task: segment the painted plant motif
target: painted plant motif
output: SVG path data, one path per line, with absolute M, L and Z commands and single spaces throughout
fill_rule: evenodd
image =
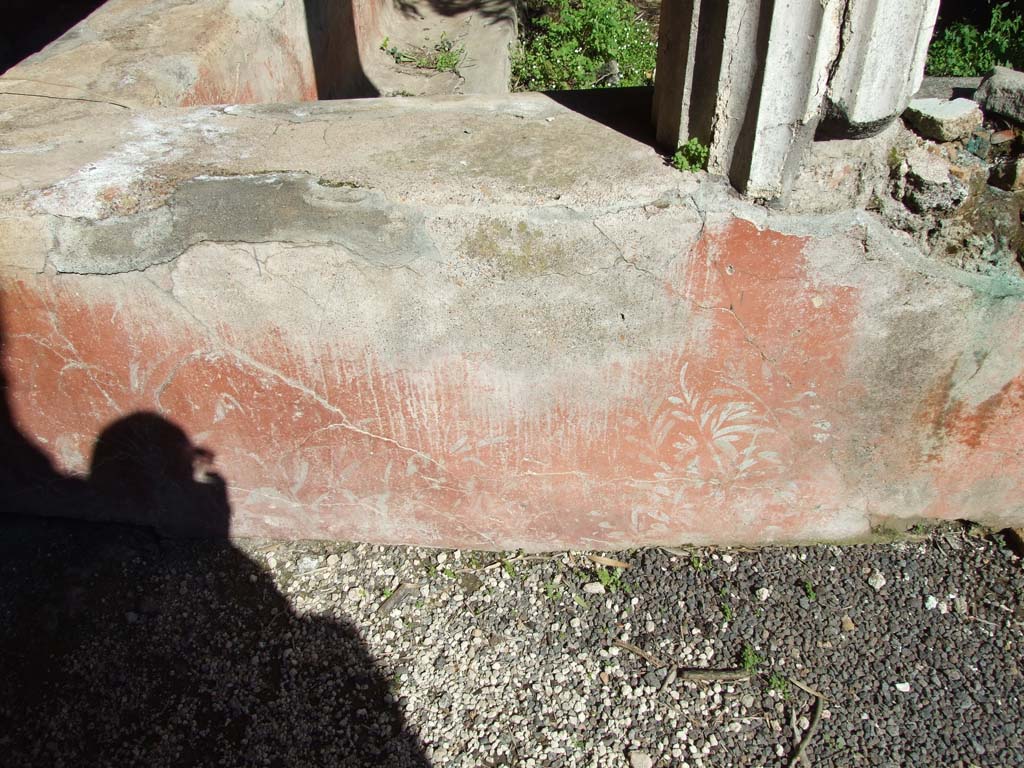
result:
M 681 363 L 676 392 L 664 398 L 648 428 L 648 442 L 641 450 L 643 459 L 654 467 L 654 477 L 662 482 L 700 488 L 707 486 L 723 488 L 737 481 L 749 481 L 770 472 L 780 464 L 779 454 L 764 445 L 764 439 L 776 430 L 759 406 L 737 389 L 720 381 L 715 386 L 697 389 L 687 379 L 690 361 Z

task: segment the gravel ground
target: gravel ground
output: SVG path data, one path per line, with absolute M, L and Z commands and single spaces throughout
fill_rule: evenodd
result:
M 629 565 L 624 569 L 584 553 L 525 556 L 317 542 L 235 543 L 162 540 L 140 529 L 7 519 L 0 534 L 0 754 L 4 765 L 633 766 L 1024 766 L 1024 571 L 1019 560 L 996 539 L 957 526 L 888 545 L 742 550 L 650 550 L 602 555 Z M 697 670 L 710 670 L 710 680 L 691 680 Z

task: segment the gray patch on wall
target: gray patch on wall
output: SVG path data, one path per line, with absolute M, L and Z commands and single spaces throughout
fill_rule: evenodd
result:
M 271 173 L 242 176 L 198 177 L 181 184 L 162 208 L 104 220 L 54 218 L 55 249 L 49 261 L 58 272 L 85 274 L 112 274 L 141 270 L 176 259 L 183 252 L 198 242 L 292 242 L 300 244 L 339 246 L 374 266 L 399 267 L 421 258 L 437 258 L 436 250 L 424 227 L 422 214 L 413 207 L 390 202 L 380 191 L 351 186 L 324 184 L 304 173 Z

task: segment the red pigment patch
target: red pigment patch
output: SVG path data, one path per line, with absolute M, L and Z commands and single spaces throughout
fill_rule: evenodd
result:
M 94 437 L 113 420 L 136 410 L 155 410 L 183 428 L 194 441 L 215 454 L 215 468 L 228 480 L 236 535 L 321 536 L 456 546 L 599 547 L 698 539 L 722 541 L 794 537 L 853 503 L 829 455 L 844 426 L 838 422 L 858 296 L 849 286 L 814 287 L 804 262 L 805 241 L 737 221 L 708 231 L 665 290 L 690 310 L 674 344 L 643 357 L 619 360 L 594 373 L 606 391 L 630 393 L 596 404 L 579 395 L 577 371 L 566 369 L 558 396 L 520 412 L 512 399 L 486 388 L 501 385 L 501 375 L 483 359 L 438 356 L 418 370 L 396 370 L 383 365 L 365 348 L 343 353 L 326 346 L 304 356 L 273 326 L 245 335 L 225 318 L 214 339 L 195 330 L 186 319 L 146 300 L 147 283 L 116 278 L 43 278 L 3 294 L 8 324 L 7 364 L 19 423 L 26 433 L 45 439 L 48 451 L 70 440 L 87 460 Z M 64 457 L 67 470 L 86 468 Z
M 257 97 L 250 82 L 225 84 L 221 79 L 219 74 L 207 67 L 201 66 L 197 79 L 193 86 L 181 99 L 179 103 L 181 107 L 222 104 L 247 104 L 258 103 L 262 100 Z
M 931 447 L 927 455 L 927 470 L 936 496 L 924 513 L 930 516 L 951 519 L 979 516 L 998 516 L 1008 514 L 1024 505 L 1024 399 L 1024 372 L 1005 383 L 996 393 L 974 406 L 952 398 L 952 372 L 942 379 L 920 413 L 919 419 L 929 427 Z

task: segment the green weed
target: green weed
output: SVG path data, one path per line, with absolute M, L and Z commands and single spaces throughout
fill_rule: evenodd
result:
M 708 146 L 704 145 L 698 138 L 692 137 L 684 144 L 679 147 L 671 159 L 671 164 L 680 171 L 695 172 L 707 169 L 710 151 Z
M 742 668 L 750 674 L 755 674 L 758 667 L 765 660 L 749 645 L 744 645 L 740 655 L 740 663 Z
M 596 575 L 599 581 L 609 593 L 614 594 L 623 586 L 621 580 L 621 573 L 617 570 L 611 570 L 602 566 L 598 566 L 596 570 Z
M 983 29 L 962 21 L 953 23 L 937 34 L 930 43 L 925 69 L 929 75 L 971 77 L 982 76 L 996 65 L 1009 66 L 1018 69 L 1024 68 L 1024 16 L 1007 10 L 1009 3 L 1005 2 L 992 6 L 988 29 Z
M 517 91 L 563 90 L 598 87 L 649 85 L 653 80 L 657 48 L 650 26 L 637 15 L 635 6 L 626 0 L 527 0 L 522 44 L 512 61 L 512 90 Z
M 456 46 L 443 32 L 439 41 L 432 49 L 416 49 L 409 51 L 404 51 L 391 44 L 388 38 L 384 38 L 379 48 L 384 51 L 399 64 L 410 64 L 421 69 L 430 69 L 442 72 L 457 72 L 465 56 L 465 46 Z
M 774 672 L 769 678 L 768 683 L 769 690 L 773 690 L 780 694 L 783 699 L 788 699 L 790 694 L 789 685 L 789 681 L 784 677 Z
M 816 601 L 817 597 L 816 591 L 813 585 L 810 581 L 805 579 L 802 583 L 803 589 L 806 596 L 809 601 Z

